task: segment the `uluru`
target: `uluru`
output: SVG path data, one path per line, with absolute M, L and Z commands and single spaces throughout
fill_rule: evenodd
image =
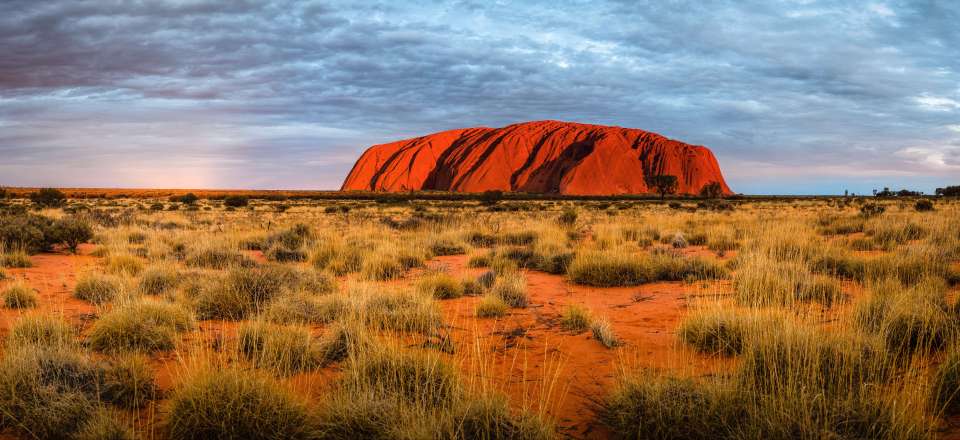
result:
M 362 154 L 343 183 L 341 190 L 388 191 L 437 190 L 459 192 L 479 192 L 494 190 L 547 194 L 586 195 L 648 194 L 655 192 L 648 183 L 651 176 L 673 175 L 677 177 L 676 194 L 698 194 L 705 185 L 717 182 L 725 195 L 731 193 L 713 153 L 707 147 L 688 144 L 639 129 L 556 121 L 533 121 L 496 128 L 479 127 L 450 130 L 415 138 L 372 146 Z

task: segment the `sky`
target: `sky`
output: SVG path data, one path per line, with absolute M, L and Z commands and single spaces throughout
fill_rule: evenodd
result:
M 220 1 L 0 0 L 0 185 L 23 186 L 299 189 L 337 189 L 359 155 L 370 145 L 461 127 L 498 127 L 524 121 L 550 119 L 639 128 L 712 149 L 732 190 L 747 194 L 863 194 L 884 186 L 927 191 L 960 181 L 960 2 L 951 0 L 894 1 L 724 0 L 382 1 Z

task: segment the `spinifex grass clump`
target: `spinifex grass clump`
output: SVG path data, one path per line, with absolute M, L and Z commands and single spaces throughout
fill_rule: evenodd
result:
M 288 374 L 300 371 L 315 369 L 322 364 L 323 360 L 320 348 L 306 327 L 282 326 L 253 322 L 241 326 L 238 331 L 238 338 L 239 352 L 258 367 L 265 368 L 280 374 Z
M 145 357 L 135 354 L 126 354 L 109 361 L 103 368 L 103 381 L 100 387 L 100 395 L 102 400 L 113 404 L 119 407 L 136 409 L 144 407 L 150 401 L 159 396 L 160 391 L 155 381 L 152 369 Z
M 77 331 L 61 318 L 52 316 L 31 314 L 21 317 L 11 329 L 6 341 L 8 347 L 23 346 L 56 347 L 67 347 L 76 345 Z
M 619 337 L 616 334 L 612 324 L 607 317 L 601 317 L 594 319 L 590 327 L 593 335 L 593 338 L 606 348 L 614 348 L 623 344 Z
M 792 328 L 783 333 L 767 330 L 749 343 L 742 363 L 733 377 L 715 376 L 700 380 L 674 377 L 650 372 L 627 375 L 601 405 L 601 418 L 616 436 L 628 438 L 703 439 L 780 438 L 838 438 L 921 439 L 931 437 L 933 425 L 922 410 L 922 391 L 905 383 L 887 384 L 894 376 L 889 373 L 893 365 L 879 352 L 845 336 L 821 335 Z
M 171 397 L 166 420 L 167 435 L 173 440 L 232 439 L 269 440 L 318 438 L 305 403 L 288 390 L 270 378 L 259 373 L 231 368 L 215 370 L 211 368 L 194 374 L 176 387 Z
M 90 435 L 107 432 L 129 434 L 129 429 L 118 419 L 108 426 L 99 416 L 111 404 L 129 408 L 141 406 L 147 399 L 152 399 L 152 377 L 148 371 L 142 369 L 133 375 L 123 362 L 108 364 L 97 362 L 69 345 L 39 346 L 27 344 L 9 348 L 0 366 L 0 429 L 8 428 L 26 438 L 56 439 L 65 438 L 88 439 Z
M 812 389 L 828 395 L 843 394 L 866 384 L 880 384 L 888 379 L 895 363 L 873 340 L 854 337 L 853 335 L 828 333 L 795 326 L 785 326 L 778 331 L 771 328 L 759 333 L 744 350 L 743 358 L 738 374 L 742 386 L 766 393 L 786 392 L 797 388 Z
M 954 415 L 960 413 L 960 350 L 953 348 L 948 353 L 936 370 L 931 387 L 931 405 L 935 414 L 941 415 Z
M 442 321 L 442 316 L 433 298 L 407 291 L 386 292 L 360 291 L 358 300 L 352 312 L 370 327 L 377 329 L 429 333 L 441 325 Z
M 32 263 L 29 254 L 25 251 L 21 249 L 16 249 L 4 252 L 0 252 L 0 266 L 8 268 L 27 268 L 32 267 Z
M 812 273 L 806 265 L 796 262 L 777 261 L 761 254 L 749 254 L 740 259 L 733 281 L 737 301 L 742 304 L 758 306 L 773 305 L 788 305 L 799 302 L 816 301 L 828 306 L 844 298 L 839 281 L 833 278 Z
M 417 288 L 420 293 L 439 299 L 451 299 L 458 298 L 464 295 L 464 287 L 460 280 L 447 273 L 441 272 L 437 272 L 424 275 L 417 282 Z
M 623 438 L 652 439 L 711 439 L 734 438 L 747 415 L 742 401 L 743 397 L 727 384 L 717 381 L 698 382 L 690 379 L 641 375 L 637 377 L 625 378 L 603 403 L 600 418 L 616 435 Z
M 637 285 L 654 281 L 657 278 L 652 266 L 645 264 L 645 259 L 627 253 L 614 251 L 592 252 L 578 253 L 568 268 L 568 275 L 574 283 L 601 287 L 624 286 Z
M 511 307 L 518 308 L 522 308 L 527 306 L 529 301 L 526 291 L 526 279 L 521 273 L 512 273 L 497 278 L 490 291 L 490 295 L 498 297 Z
M 122 287 L 121 280 L 114 276 L 92 273 L 84 275 L 78 280 L 74 290 L 74 295 L 76 298 L 90 302 L 94 304 L 103 304 L 114 300 L 119 294 Z
M 138 276 L 144 267 L 143 261 L 139 258 L 128 254 L 121 254 L 119 255 L 111 255 L 106 258 L 105 263 L 106 271 L 111 274 L 119 276 Z
M 570 305 L 565 308 L 560 321 L 561 327 L 565 330 L 577 333 L 583 332 L 589 329 L 593 320 L 590 311 L 582 306 L 574 305 Z
M 265 310 L 272 301 L 283 293 L 296 278 L 291 278 L 289 271 L 281 266 L 269 266 L 265 267 L 243 268 L 233 268 L 221 282 L 208 283 L 199 293 L 193 301 L 200 319 L 225 319 L 240 320 L 257 311 Z
M 960 323 L 956 314 L 946 302 L 946 284 L 938 279 L 929 278 L 912 287 L 905 287 L 893 278 L 872 285 L 869 289 L 870 293 L 868 297 L 859 303 L 854 315 L 856 323 L 864 329 L 877 334 L 883 339 L 888 349 L 894 354 L 909 355 L 915 352 L 928 352 L 938 350 L 955 340 L 960 331 Z
M 181 280 L 181 274 L 173 267 L 163 265 L 148 267 L 142 274 L 138 283 L 138 287 L 141 292 L 150 295 L 158 295 L 169 292 L 177 286 Z
M 194 324 L 191 314 L 181 306 L 170 303 L 151 301 L 140 301 L 117 307 L 101 317 L 94 325 L 88 336 L 88 344 L 95 350 L 106 352 L 137 351 L 149 352 L 169 350 L 174 348 L 179 333 L 192 328 Z
M 215 269 L 221 270 L 233 267 L 251 267 L 257 265 L 254 261 L 245 255 L 241 254 L 238 250 L 225 246 L 209 246 L 194 250 L 184 257 L 187 265 L 191 267 Z
M 475 315 L 479 318 L 495 318 L 505 316 L 508 312 L 510 307 L 503 299 L 498 296 L 488 294 L 483 296 L 476 306 L 475 311 Z
M 26 346 L 13 350 L 8 350 L 0 366 L 0 427 L 10 428 L 26 438 L 65 438 L 78 431 L 95 412 L 96 391 L 99 380 L 99 372 L 93 362 L 74 351 L 65 349 Z
M 441 359 L 438 355 L 385 348 L 368 351 L 348 360 L 344 370 L 343 387 L 361 392 L 371 392 L 378 396 L 419 406 L 436 407 L 450 407 L 460 398 L 465 391 L 455 368 Z
M 36 292 L 26 284 L 22 282 L 17 282 L 6 287 L 0 293 L 4 307 L 15 309 L 20 309 L 36 307 L 38 300 L 38 296 Z
M 781 320 L 776 320 L 750 312 L 742 311 L 721 307 L 698 309 L 691 313 L 682 321 L 678 330 L 678 334 L 681 341 L 706 354 L 736 355 L 742 353 L 753 335 L 775 328 L 779 328 L 785 323 Z
M 600 287 L 633 286 L 658 281 L 702 280 L 726 278 L 728 274 L 724 267 L 714 260 L 696 257 L 689 258 L 659 250 L 655 255 L 643 254 L 632 254 L 625 249 L 604 251 L 592 251 L 579 253 L 570 264 L 567 273 L 573 283 Z
M 281 297 L 271 303 L 262 315 L 271 322 L 287 324 L 307 324 L 326 324 L 339 318 L 348 312 L 351 306 L 345 297 L 338 295 L 330 295 L 319 297 L 303 294 L 288 294 Z

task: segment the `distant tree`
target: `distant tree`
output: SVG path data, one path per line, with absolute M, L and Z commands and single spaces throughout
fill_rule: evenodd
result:
M 956 197 L 960 196 L 960 185 L 956 186 L 949 186 L 942 188 L 937 188 L 935 193 L 939 196 L 952 197 Z
M 7 189 L 5 188 L 0 187 L 0 199 L 5 199 L 7 196 Z
M 655 188 L 657 193 L 659 193 L 661 200 L 665 198 L 665 195 L 675 193 L 678 186 L 678 180 L 676 176 L 672 175 L 657 175 L 649 177 L 648 181 L 648 186 Z
M 45 207 L 50 208 L 63 206 L 66 202 L 67 198 L 63 192 L 53 188 L 44 188 L 30 195 L 30 198 L 33 203 L 41 207 Z
M 179 202 L 187 205 L 191 205 L 195 203 L 199 200 L 199 197 L 194 194 L 193 192 L 177 197 Z
M 921 212 L 933 211 L 935 209 L 932 201 L 927 199 L 921 199 L 917 200 L 914 207 L 916 211 Z
M 497 203 L 503 199 L 503 191 L 497 190 L 489 190 L 482 193 L 481 192 L 480 199 L 482 203 L 491 205 Z
M 714 181 L 703 186 L 700 191 L 700 196 L 704 198 L 712 199 L 721 198 L 723 195 L 723 190 L 721 185 L 718 182 Z
M 228 207 L 238 208 L 239 207 L 244 207 L 248 205 L 249 201 L 248 197 L 244 196 L 236 195 L 227 196 L 224 200 L 224 205 Z

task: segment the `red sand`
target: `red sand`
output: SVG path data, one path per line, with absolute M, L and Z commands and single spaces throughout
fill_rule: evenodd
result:
M 665 174 L 678 176 L 677 194 L 697 194 L 707 183 L 718 182 L 726 195 L 732 193 L 726 184 L 714 155 L 706 147 L 687 144 L 637 129 L 551 121 L 539 121 L 512 125 L 501 128 L 477 128 L 459 129 L 371 147 L 361 156 L 344 182 L 342 190 L 400 191 L 419 190 L 441 190 L 467 192 L 494 190 L 579 195 L 640 194 L 653 192 L 644 177 Z

